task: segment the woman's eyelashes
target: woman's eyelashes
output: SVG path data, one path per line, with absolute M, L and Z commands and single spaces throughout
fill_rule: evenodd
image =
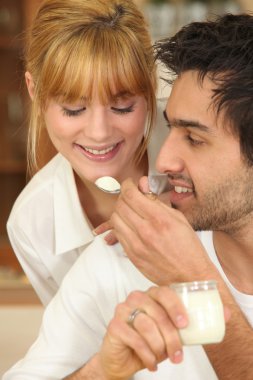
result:
M 123 108 L 111 107 L 111 110 L 116 113 L 119 114 L 126 114 L 132 112 L 133 112 L 134 108 L 134 107 L 132 104 L 131 106 Z
M 62 109 L 64 115 L 70 117 L 74 117 L 78 116 L 83 113 L 86 109 L 86 107 L 83 107 L 79 109 L 72 109 L 64 107 Z M 132 104 L 131 106 L 122 108 L 115 107 L 111 107 L 111 109 L 114 113 L 122 115 L 125 114 L 132 112 L 133 112 L 134 108 L 134 107 Z
M 63 107 L 63 114 L 69 117 L 73 117 L 78 116 L 84 111 L 85 111 L 86 108 L 85 107 L 78 109 L 70 109 Z

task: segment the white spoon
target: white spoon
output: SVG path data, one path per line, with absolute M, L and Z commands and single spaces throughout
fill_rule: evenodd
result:
M 109 176 L 104 176 L 99 178 L 95 181 L 95 185 L 101 190 L 105 192 L 113 194 L 117 194 L 121 192 L 120 191 L 121 187 L 119 182 L 114 178 Z
M 148 176 L 149 184 L 149 185 L 151 192 L 158 195 L 167 190 L 168 184 L 168 176 L 165 174 L 152 174 Z M 101 190 L 105 192 L 113 194 L 117 194 L 120 193 L 121 188 L 120 184 L 115 178 L 108 176 L 104 176 L 99 178 L 95 181 L 95 185 Z

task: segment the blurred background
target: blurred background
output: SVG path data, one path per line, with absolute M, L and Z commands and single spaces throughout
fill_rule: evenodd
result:
M 27 113 L 29 106 L 28 98 L 24 84 L 24 71 L 22 57 L 24 31 L 28 28 L 41 0 L 0 0 L 0 121 L 0 260 L 0 377 L 3 372 L 23 355 L 36 336 L 42 315 L 42 307 L 15 257 L 8 240 L 6 230 L 6 222 L 12 206 L 16 198 L 29 179 L 26 172 L 26 147 Z M 135 0 L 144 13 L 149 24 L 153 40 L 173 34 L 183 25 L 192 21 L 200 21 L 226 12 L 237 13 L 244 11 L 253 11 L 253 0 Z M 40 165 L 44 165 L 54 153 L 45 135 L 43 138 Z

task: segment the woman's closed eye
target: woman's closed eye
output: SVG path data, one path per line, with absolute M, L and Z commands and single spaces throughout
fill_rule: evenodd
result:
M 78 116 L 87 109 L 84 107 L 77 109 L 72 109 L 64 107 L 63 110 L 63 114 L 69 117 L 73 117 Z M 121 115 L 133 112 L 134 108 L 132 105 L 131 106 L 122 108 L 115 107 L 111 107 L 111 109 L 113 112 Z
M 64 107 L 63 110 L 63 114 L 69 117 L 73 117 L 78 116 L 84 111 L 85 111 L 86 108 L 84 107 L 77 109 L 69 109 Z
M 116 113 L 119 114 L 126 114 L 132 112 L 133 112 L 134 108 L 134 107 L 132 104 L 131 106 L 122 108 L 116 107 L 111 107 L 111 110 Z

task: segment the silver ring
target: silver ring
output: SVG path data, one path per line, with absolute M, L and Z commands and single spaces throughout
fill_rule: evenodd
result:
M 145 310 L 139 308 L 135 308 L 137 309 L 134 309 L 128 317 L 127 321 L 128 325 L 131 325 L 129 326 L 133 327 L 134 321 L 138 314 L 142 313 L 146 314 Z

